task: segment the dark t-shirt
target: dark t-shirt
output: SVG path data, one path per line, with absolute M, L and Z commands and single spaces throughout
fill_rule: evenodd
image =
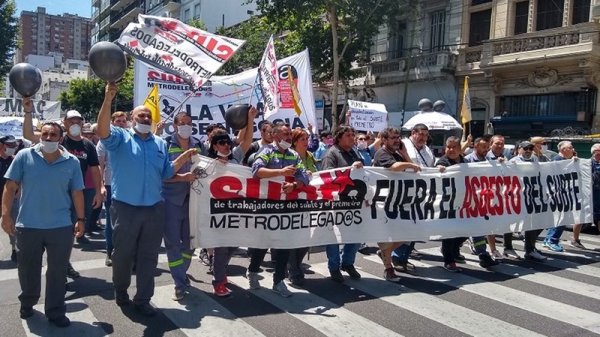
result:
M 69 138 L 70 137 L 65 136 L 63 141 L 61 145 L 70 153 L 77 157 L 80 163 L 81 170 L 84 177 L 89 166 L 98 166 L 99 162 L 95 145 L 89 140 L 84 138 L 80 141 L 76 141 Z
M 346 167 L 351 166 L 354 162 L 359 161 L 364 163 L 363 159 L 360 156 L 354 149 L 347 151 L 344 150 L 337 145 L 332 145 L 327 151 L 322 160 L 321 165 L 321 169 L 325 170 Z
M 395 152 L 391 152 L 382 147 L 375 154 L 373 161 L 373 166 L 388 168 L 392 166 L 395 162 L 407 162 L 399 153 Z
M 6 178 L 4 176 L 13 160 L 13 156 L 8 156 L 10 157 L 4 158 L 0 157 L 0 195 L 2 195 L 3 194 L 4 186 L 6 182 Z
M 458 161 L 454 160 L 451 159 L 444 155 L 445 156 L 440 157 L 437 162 L 436 165 L 446 166 L 445 167 L 451 166 L 456 164 L 465 163 L 464 157 L 463 156 L 459 156 L 459 160 Z

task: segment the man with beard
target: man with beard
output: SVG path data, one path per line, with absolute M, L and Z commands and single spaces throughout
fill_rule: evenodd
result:
M 127 291 L 131 282 L 132 267 L 135 258 L 137 292 L 133 300 L 136 309 L 144 316 L 153 316 L 157 310 L 149 303 L 154 293 L 154 273 L 157 265 L 165 215 L 165 210 L 161 195 L 162 180 L 172 178 L 178 170 L 198 151 L 192 148 L 185 151 L 171 163 L 169 159 L 166 141 L 151 134 L 151 111 L 143 105 L 133 109 L 132 116 L 134 124 L 132 130 L 111 126 L 110 106 L 118 90 L 115 82 L 106 84 L 104 100 L 98 116 L 97 134 L 109 153 L 110 164 L 114 169 L 112 179 L 112 203 L 110 211 L 113 224 L 113 240 L 114 250 L 112 256 L 113 281 L 117 306 L 124 306 L 130 303 L 129 296 Z

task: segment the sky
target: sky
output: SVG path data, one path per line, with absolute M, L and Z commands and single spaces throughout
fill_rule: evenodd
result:
M 65 13 L 72 14 L 76 14 L 83 17 L 91 17 L 91 0 L 16 0 L 17 9 L 16 16 L 19 16 L 22 10 L 31 11 L 36 11 L 37 7 L 46 7 L 46 13 L 56 15 Z

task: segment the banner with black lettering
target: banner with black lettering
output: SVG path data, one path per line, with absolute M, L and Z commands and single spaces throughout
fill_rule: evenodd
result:
M 61 102 L 57 101 L 33 100 L 34 116 L 42 120 L 57 120 L 61 118 L 60 114 L 61 110 Z M 0 116 L 11 117 L 24 117 L 24 112 L 21 98 L 0 98 Z
M 130 23 L 123 31 L 120 37 L 116 42 L 125 51 L 140 60 L 165 71 L 177 75 L 189 84 L 195 91 L 199 88 L 228 60 L 232 57 L 245 41 L 213 34 L 187 25 L 173 18 L 153 16 L 138 14 L 138 23 Z
M 226 165 L 201 156 L 194 168 L 199 178 L 191 186 L 190 209 L 191 236 L 194 247 L 242 246 L 260 248 L 289 248 L 341 243 L 430 240 L 488 234 L 498 234 L 572 224 L 592 222 L 591 187 L 591 165 L 589 160 L 568 160 L 545 163 L 474 163 L 451 166 L 442 174 L 435 168 L 426 168 L 420 173 L 407 172 L 397 173 L 383 168 L 367 167 L 360 169 L 342 168 L 314 173 L 309 185 L 297 189 L 288 194 L 282 192 L 283 178 L 257 179 L 252 177 L 250 168 L 231 164 Z

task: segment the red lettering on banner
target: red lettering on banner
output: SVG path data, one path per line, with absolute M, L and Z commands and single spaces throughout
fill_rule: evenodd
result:
M 204 35 L 197 31 L 190 31 L 185 35 L 189 38 L 192 39 L 197 43 L 201 45 L 216 56 L 220 58 L 225 61 L 229 59 L 233 55 L 234 51 L 232 48 L 225 44 L 219 45 L 219 41 L 215 38 Z
M 520 214 L 521 210 L 521 191 L 522 187 L 518 176 L 506 177 L 488 177 L 484 176 L 480 177 L 475 177 L 465 176 L 465 195 L 460 212 L 460 218 L 484 217 L 489 220 L 489 216 L 501 216 L 505 214 Z
M 171 82 L 176 83 L 182 84 L 186 82 L 181 78 L 175 75 L 169 74 L 162 72 L 151 70 L 147 72 L 147 77 L 149 81 Z
M 237 193 L 243 189 L 242 182 L 238 179 L 234 177 L 223 176 L 215 179 L 210 186 L 210 192 L 213 197 L 217 199 L 236 199 L 242 197 Z

